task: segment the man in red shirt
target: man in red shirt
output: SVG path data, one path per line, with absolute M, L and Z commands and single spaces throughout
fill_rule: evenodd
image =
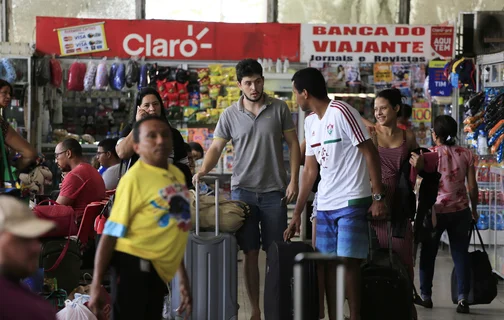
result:
M 39 258 L 41 246 L 37 238 L 51 230 L 55 225 L 52 221 L 38 219 L 26 205 L 13 197 L 2 195 L 0 201 L 0 319 L 5 320 L 27 319 L 48 320 L 56 320 L 56 310 L 52 308 L 50 304 L 40 297 L 33 293 L 25 286 L 21 284 L 21 280 L 35 273 L 39 265 Z
M 100 201 L 105 198 L 106 194 L 104 181 L 96 169 L 83 159 L 82 148 L 77 140 L 69 138 L 58 144 L 55 149 L 55 159 L 58 166 L 63 172 L 68 172 L 62 182 L 59 195 L 56 202 L 62 205 L 72 206 L 78 219 L 82 217 L 85 207 L 90 203 L 96 201 Z

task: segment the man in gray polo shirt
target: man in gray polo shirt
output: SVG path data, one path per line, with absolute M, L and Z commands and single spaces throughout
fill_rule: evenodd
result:
M 245 255 L 244 271 L 247 289 L 252 309 L 252 320 L 260 319 L 261 312 L 259 306 L 259 279 L 258 256 L 261 245 L 263 250 L 267 250 L 270 244 L 275 241 L 283 241 L 283 233 L 287 225 L 287 209 L 286 204 L 291 202 L 297 197 L 300 160 L 300 150 L 298 138 L 291 114 L 285 102 L 268 96 L 263 92 L 264 80 L 261 65 L 254 59 L 246 59 L 239 62 L 236 67 L 238 84 L 243 94 L 239 101 L 226 109 L 220 118 L 214 133 L 214 140 L 207 153 L 200 171 L 193 178 L 194 182 L 215 167 L 227 142 L 231 140 L 235 150 L 231 183 L 233 200 L 242 200 L 250 205 L 252 213 L 243 226 L 237 233 L 237 240 Z M 283 157 L 282 144 L 283 138 L 287 142 L 290 152 L 291 179 L 287 186 L 287 176 Z

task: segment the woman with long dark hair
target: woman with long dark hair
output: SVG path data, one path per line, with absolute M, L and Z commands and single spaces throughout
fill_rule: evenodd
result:
M 394 203 L 396 189 L 402 166 L 409 159 L 410 164 L 419 170 L 423 169 L 423 157 L 411 152 L 419 147 L 412 131 L 400 129 L 397 125 L 397 119 L 401 116 L 402 108 L 402 95 L 398 89 L 385 89 L 377 94 L 374 104 L 374 113 L 376 120 L 376 124 L 365 121 L 366 125 L 371 125 L 371 135 L 374 143 L 378 150 L 381 164 L 382 182 L 386 190 L 385 199 L 390 216 L 395 218 L 392 222 L 392 249 L 398 255 L 401 263 L 407 268 L 411 281 L 414 276 L 413 247 L 413 232 L 411 222 L 408 217 L 396 217 L 392 211 L 397 209 Z M 388 237 L 387 222 L 374 220 L 371 224 L 377 236 L 380 247 L 388 248 Z M 416 309 L 412 304 L 414 319 L 416 319 Z
M 470 313 L 469 306 L 467 300 L 470 289 L 470 265 L 468 249 L 470 239 L 469 235 L 472 219 L 477 221 L 479 217 L 477 212 L 478 194 L 478 189 L 474 164 L 474 156 L 471 151 L 456 144 L 457 128 L 457 123 L 452 117 L 445 115 L 437 116 L 434 122 L 434 128 L 431 132 L 433 141 L 436 145 L 431 150 L 438 153 L 439 160 L 438 165 L 438 171 L 441 175 L 437 199 L 433 209 L 433 216 L 435 216 L 434 237 L 429 241 L 422 242 L 420 258 L 420 288 L 424 307 L 433 308 L 432 297 L 432 284 L 434 273 L 435 261 L 442 233 L 446 230 L 450 241 L 450 248 L 457 278 L 458 290 L 458 305 L 456 309 L 458 313 Z M 467 195 L 468 189 L 472 207 L 469 207 L 469 199 Z M 468 188 L 466 190 L 466 180 Z
M 411 152 L 419 147 L 412 132 L 408 130 L 402 130 L 397 125 L 397 119 L 401 114 L 402 103 L 401 102 L 401 92 L 397 89 L 385 89 L 377 94 L 374 107 L 374 112 L 377 122 L 375 126 L 375 132 L 372 136 L 374 142 L 378 149 L 381 163 L 382 177 L 382 182 L 386 188 L 386 194 L 385 199 L 389 210 L 394 209 L 394 195 L 401 167 L 406 160 L 410 159 L 410 164 L 414 166 L 418 169 L 421 169 L 423 164 L 423 158 Z M 392 244 L 393 249 L 399 256 L 403 264 L 408 268 L 411 278 L 413 278 L 413 236 L 411 224 L 405 217 L 404 223 L 394 225 Z M 387 247 L 387 224 L 383 221 L 373 221 L 372 226 L 377 234 L 381 247 Z
M 155 89 L 150 87 L 146 87 L 139 92 L 136 99 L 136 109 L 132 114 L 131 123 L 125 127 L 121 135 L 122 137 L 118 142 L 116 148 L 117 153 L 122 160 L 131 159 L 130 167 L 138 158 L 133 149 L 133 139 L 132 128 L 134 123 L 139 120 L 148 115 L 154 115 L 161 116 L 169 124 L 166 116 L 161 97 Z M 192 175 L 189 168 L 189 163 L 185 147 L 185 143 L 182 136 L 179 131 L 170 125 L 173 137 L 173 151 L 168 160 L 181 170 L 185 175 L 187 187 L 192 188 Z

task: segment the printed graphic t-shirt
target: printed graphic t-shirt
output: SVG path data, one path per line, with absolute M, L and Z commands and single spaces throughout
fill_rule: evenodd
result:
M 358 111 L 345 102 L 332 100 L 321 120 L 316 114 L 310 114 L 305 120 L 306 156 L 315 156 L 320 166 L 321 180 L 318 187 L 317 204 L 317 210 L 323 211 L 334 210 L 354 205 L 371 203 L 371 190 L 369 174 L 365 159 L 362 153 L 358 150 L 357 146 L 370 138 L 367 130 L 362 122 Z
M 182 260 L 185 251 L 188 235 L 191 225 L 191 221 L 188 190 L 185 185 L 185 178 L 183 173 L 170 163 L 168 170 L 149 165 L 139 159 L 128 172 L 121 179 L 117 189 L 111 214 L 105 226 L 104 233 L 118 238 L 115 250 L 151 261 L 159 276 L 166 282 L 172 279 Z
M 470 150 L 459 146 L 443 146 L 432 147 L 430 151 L 437 152 L 439 157 L 438 166 L 438 171 L 441 175 L 437 199 L 434 207 L 435 213 L 452 213 L 463 210 L 469 207 L 469 201 L 465 182 L 467 175 L 467 171 L 470 166 L 474 166 L 474 156 Z

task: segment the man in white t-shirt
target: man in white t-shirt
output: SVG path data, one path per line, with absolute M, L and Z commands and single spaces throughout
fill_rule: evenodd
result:
M 305 120 L 306 153 L 302 184 L 291 223 L 283 235 L 286 240 L 292 237 L 300 228 L 300 216 L 317 175 L 319 163 L 321 179 L 318 187 L 317 206 L 316 249 L 323 253 L 333 253 L 344 258 L 346 263 L 346 293 L 349 303 L 352 320 L 360 320 L 360 267 L 362 260 L 367 257 L 369 245 L 368 238 L 368 227 L 366 215 L 370 211 L 375 218 L 386 216 L 383 186 L 381 182 L 381 173 L 379 155 L 373 144 L 357 110 L 344 102 L 328 99 L 324 77 L 318 69 L 307 68 L 297 72 L 293 77 L 293 90 L 303 111 L 311 110 L 312 112 Z M 329 267 L 327 295 L 329 301 L 336 301 L 336 279 L 335 268 Z M 336 305 L 333 304 L 328 306 L 330 319 L 336 319 Z

